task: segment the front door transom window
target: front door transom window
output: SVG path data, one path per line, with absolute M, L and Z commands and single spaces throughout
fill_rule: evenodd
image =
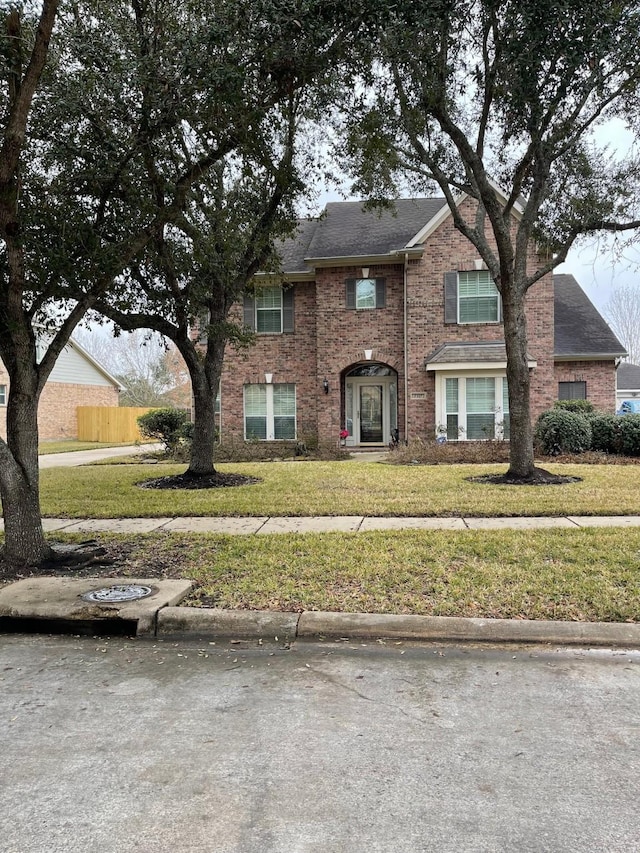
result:
M 345 375 L 345 398 L 344 428 L 347 432 L 346 445 L 351 446 L 378 446 L 388 444 L 391 439 L 392 431 L 397 430 L 397 373 L 386 365 L 374 363 L 365 363 L 354 368 Z

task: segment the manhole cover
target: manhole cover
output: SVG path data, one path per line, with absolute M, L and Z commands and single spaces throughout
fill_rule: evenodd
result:
M 102 588 L 90 591 L 81 595 L 81 598 L 86 601 L 104 603 L 114 603 L 138 600 L 146 597 L 152 594 L 154 590 L 151 587 L 137 584 L 127 584 L 125 585 L 116 585 Z

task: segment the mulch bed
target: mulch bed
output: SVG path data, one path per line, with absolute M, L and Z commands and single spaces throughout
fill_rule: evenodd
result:
M 92 540 L 72 545 L 53 543 L 56 559 L 40 566 L 36 567 L 15 564 L 6 560 L 0 555 L 0 585 L 26 578 L 48 576 L 71 577 L 75 578 L 94 577 L 124 578 L 128 577 L 163 578 L 184 578 L 182 554 L 180 544 L 169 548 L 163 542 L 147 543 L 143 557 L 136 560 L 130 559 L 138 543 L 133 536 L 130 540 L 97 542 Z
M 224 474 L 217 472 L 206 475 L 199 475 L 186 472 L 179 475 L 162 477 L 143 481 L 136 483 L 137 487 L 148 489 L 210 489 L 250 485 L 260 483 L 261 479 L 237 474 Z
M 506 474 L 490 474 L 471 477 L 466 478 L 466 480 L 473 483 L 503 485 L 520 485 L 529 486 L 552 485 L 563 485 L 582 481 L 582 477 L 559 475 L 553 474 L 545 469 L 536 467 L 532 477 L 524 478 Z

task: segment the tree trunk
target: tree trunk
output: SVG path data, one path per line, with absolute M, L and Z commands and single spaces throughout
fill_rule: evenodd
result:
M 198 476 L 207 475 L 215 473 L 214 462 L 214 453 L 216 432 L 215 427 L 215 400 L 218 386 L 216 381 L 215 390 L 211 388 L 202 369 L 197 377 L 191 376 L 194 408 L 194 426 L 190 462 L 188 470 L 189 474 Z
M 226 342 L 226 338 L 213 334 L 207 340 L 204 356 L 185 358 L 191 377 L 194 407 L 194 427 L 190 462 L 188 473 L 197 476 L 207 475 L 215 473 L 214 458 L 216 434 L 215 421 L 215 402 L 219 387 Z
M 533 442 L 533 434 L 530 411 L 530 375 L 527 358 L 527 330 L 524 306 L 524 295 L 512 284 L 504 289 L 506 294 L 503 298 L 504 331 L 507 357 L 507 375 L 509 399 L 510 431 L 510 463 L 507 477 L 511 479 L 528 480 L 535 478 Z
M 6 560 L 18 564 L 37 565 L 53 557 L 54 553 L 44 536 L 41 518 L 39 496 L 38 440 L 37 412 L 38 398 L 36 394 L 23 394 L 11 384 L 7 410 L 7 443 L 0 447 L 0 493 L 2 500 L 5 531 L 5 544 L 3 553 Z

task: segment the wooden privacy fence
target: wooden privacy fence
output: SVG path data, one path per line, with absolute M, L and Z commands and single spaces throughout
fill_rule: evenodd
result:
M 137 424 L 137 418 L 141 415 L 152 410 L 152 408 L 134 407 L 106 407 L 78 406 L 77 410 L 78 440 L 85 441 L 124 443 L 143 440 Z

